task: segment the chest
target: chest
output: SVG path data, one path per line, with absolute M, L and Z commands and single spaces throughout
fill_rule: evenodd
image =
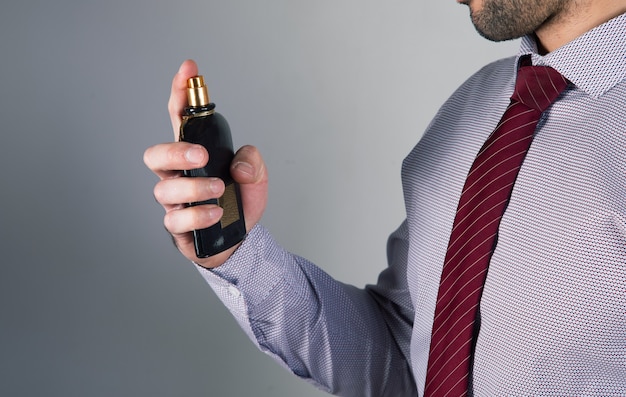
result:
M 510 202 L 500 226 L 498 242 L 492 258 L 481 303 L 482 325 L 476 353 L 476 381 L 496 379 L 503 363 L 511 364 L 503 378 L 540 379 L 551 371 L 565 383 L 569 382 L 567 373 L 574 374 L 590 362 L 588 357 L 601 357 L 624 370 L 626 357 L 626 114 L 623 106 L 607 109 L 610 103 L 588 102 L 565 97 L 542 120 L 514 187 Z M 439 278 L 456 207 L 465 178 L 476 153 L 499 118 L 501 105 L 497 104 L 490 110 L 485 110 L 480 118 L 451 113 L 437 119 L 404 164 L 405 195 L 411 240 L 408 277 L 416 312 L 412 349 L 414 369 L 425 368 Z M 593 373 L 592 378 L 599 379 L 606 374 Z M 562 368 L 572 366 L 570 373 Z

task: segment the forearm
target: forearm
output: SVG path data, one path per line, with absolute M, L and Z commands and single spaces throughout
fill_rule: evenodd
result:
M 342 396 L 398 396 L 414 394 L 413 380 L 405 351 L 401 349 L 390 329 L 397 328 L 387 320 L 394 317 L 381 312 L 380 297 L 375 300 L 370 292 L 340 283 L 308 261 L 287 252 L 277 245 L 262 227 L 256 227 L 242 246 L 226 264 L 212 272 L 200 270 L 255 343 L 263 350 L 287 366 L 297 375 L 314 383 L 326 391 Z

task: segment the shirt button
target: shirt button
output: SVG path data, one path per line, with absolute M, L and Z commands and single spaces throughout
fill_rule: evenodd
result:
M 238 298 L 241 294 L 239 290 L 234 286 L 230 285 L 232 286 L 229 286 L 227 290 L 228 290 L 229 295 L 230 295 L 235 298 Z

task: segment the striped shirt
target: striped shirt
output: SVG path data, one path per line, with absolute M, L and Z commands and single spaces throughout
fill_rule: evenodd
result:
M 283 250 L 259 224 L 228 262 L 214 271 L 199 270 L 256 345 L 295 374 L 329 392 L 346 396 L 414 396 L 423 392 L 437 290 L 454 216 L 466 175 L 479 149 L 497 124 L 510 100 L 520 56 L 531 54 L 534 64 L 551 66 L 572 82 L 563 95 L 543 114 L 500 225 L 498 242 L 492 258 L 481 302 L 481 329 L 474 353 L 473 384 L 476 396 L 563 396 L 626 396 L 626 13 L 598 27 L 544 57 L 538 54 L 532 37 L 523 38 L 518 56 L 490 63 L 465 82 L 440 109 L 420 141 L 403 163 L 402 174 L 407 218 L 388 241 L 389 267 L 382 272 L 376 284 L 360 289 L 338 282 L 308 261 Z

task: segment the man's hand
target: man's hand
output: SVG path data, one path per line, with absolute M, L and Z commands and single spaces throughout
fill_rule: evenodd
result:
M 174 142 L 155 145 L 147 149 L 144 154 L 144 162 L 160 179 L 154 189 L 155 199 L 165 208 L 164 224 L 178 248 L 185 257 L 207 268 L 214 268 L 225 262 L 238 246 L 209 258 L 196 258 L 192 230 L 206 228 L 218 222 L 222 215 L 222 209 L 215 205 L 207 205 L 186 207 L 185 203 L 202 201 L 220 197 L 224 192 L 224 183 L 218 178 L 184 178 L 181 171 L 203 167 L 208 162 L 210 154 L 202 146 L 183 142 Z M 267 174 L 264 162 L 258 150 L 252 146 L 245 146 L 237 151 L 231 165 L 231 176 L 240 184 L 247 232 L 261 219 L 267 201 Z M 187 103 L 187 79 L 198 74 L 197 64 L 190 60 L 186 60 L 173 79 L 168 107 L 175 137 L 178 140 L 182 112 Z

